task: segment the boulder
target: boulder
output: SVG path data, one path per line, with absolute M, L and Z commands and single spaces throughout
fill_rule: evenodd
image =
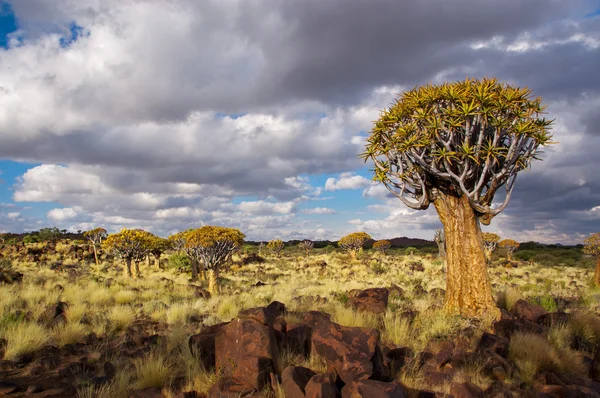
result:
M 313 352 L 324 358 L 328 366 L 333 367 L 339 376 L 346 384 L 356 380 L 373 379 L 380 380 L 386 376 L 386 371 L 383 364 L 383 355 L 378 345 L 380 337 L 379 330 L 369 328 L 347 327 L 331 322 L 319 322 L 313 329 L 311 343 Z
M 317 311 L 308 311 L 310 312 L 306 313 L 303 319 L 302 323 L 306 324 L 313 328 L 318 324 L 322 322 L 330 322 L 331 320 L 331 315 L 323 312 Z
M 192 355 L 199 356 L 205 369 L 208 370 L 216 366 L 215 353 L 215 338 L 217 333 L 226 323 L 220 323 L 222 324 L 213 325 L 201 331 L 201 333 L 190 337 L 188 342 Z
M 353 309 L 360 312 L 370 312 L 376 314 L 384 314 L 387 308 L 389 293 L 388 289 L 384 288 L 370 288 L 362 291 L 350 299 L 349 302 Z
M 479 341 L 477 348 L 477 352 L 483 352 L 487 350 L 494 352 L 503 357 L 507 357 L 509 344 L 508 340 L 499 337 L 490 333 L 484 332 Z
M 516 302 L 512 307 L 511 312 L 518 317 L 525 319 L 532 322 L 536 322 L 540 317 L 546 313 L 545 309 L 540 306 L 532 304 L 526 301 L 521 299 Z
M 248 385 L 260 392 L 270 381 L 270 374 L 276 370 L 279 353 L 278 345 L 273 329 L 254 319 L 248 318 L 238 318 L 219 329 L 215 337 L 215 354 L 216 366 L 225 378 L 230 378 L 239 385 Z
M 341 393 L 340 391 L 334 382 L 328 375 L 323 374 L 319 374 L 312 377 L 307 384 L 305 388 L 305 398 L 341 398 Z
M 452 383 L 450 390 L 450 394 L 455 398 L 483 398 L 484 396 L 483 390 L 475 384 L 468 382 L 463 383 Z
M 311 335 L 312 331 L 310 326 L 306 324 L 291 324 L 287 325 L 286 338 L 287 343 L 287 347 L 292 353 L 308 357 L 310 353 L 311 347 Z
M 151 388 L 147 388 L 138 390 L 131 391 L 128 398 L 163 398 L 165 397 L 162 393 L 161 389 L 157 388 L 149 387 Z
M 342 394 L 342 398 L 404 398 L 408 396 L 404 388 L 399 383 L 390 383 L 373 380 L 362 380 L 353 382 L 344 386 L 341 392 Z
M 282 386 L 286 398 L 303 398 L 306 396 L 305 391 L 306 386 L 312 377 L 316 375 L 316 373 L 310 369 L 304 367 L 294 366 L 290 366 L 283 370 L 281 377 L 282 381 Z

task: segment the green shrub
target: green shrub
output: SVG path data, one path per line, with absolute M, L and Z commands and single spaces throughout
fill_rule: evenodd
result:
M 181 253 L 177 253 L 170 256 L 168 260 L 168 264 L 169 268 L 175 269 L 179 270 L 183 272 L 191 272 L 191 262 L 187 255 Z

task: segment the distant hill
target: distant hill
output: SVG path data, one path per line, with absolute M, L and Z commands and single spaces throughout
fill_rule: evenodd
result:
M 413 247 L 418 248 L 432 246 L 436 246 L 435 242 L 417 238 L 399 237 L 395 237 L 397 238 L 388 239 L 390 242 L 393 248 L 400 248 Z M 324 241 L 313 241 L 315 248 L 321 248 L 325 247 L 329 245 L 333 246 L 337 246 L 337 241 L 322 240 Z M 302 240 L 291 240 L 285 242 L 286 246 L 293 246 L 298 244 Z M 367 249 L 370 249 L 375 241 L 376 240 L 371 239 L 366 242 L 364 247 Z M 253 241 L 246 241 L 245 244 L 255 245 L 259 245 L 261 242 Z

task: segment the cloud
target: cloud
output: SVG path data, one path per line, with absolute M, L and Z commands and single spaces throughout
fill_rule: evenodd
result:
M 81 208 L 56 208 L 51 210 L 47 214 L 47 218 L 54 221 L 65 221 L 74 219 L 78 214 L 81 210 Z
M 342 190 L 351 189 L 357 189 L 366 187 L 371 185 L 371 181 L 362 176 L 356 175 L 352 172 L 346 172 L 340 174 L 339 178 L 327 178 L 325 185 L 325 190 L 330 191 Z
M 337 210 L 333 209 L 324 207 L 318 207 L 316 208 L 306 209 L 302 210 L 302 213 L 309 214 L 317 215 L 320 214 L 335 214 Z
M 600 82 L 597 66 L 600 62 L 598 18 L 582 18 L 595 9 L 593 2 L 549 0 L 487 2 L 459 0 L 451 4 L 437 0 L 382 1 L 348 0 L 285 2 L 270 0 L 213 2 L 93 0 L 17 0 L 10 2 L 22 29 L 13 35 L 9 49 L 0 49 L 0 158 L 38 164 L 19 178 L 14 188 L 15 201 L 59 203 L 46 217 L 74 228 L 104 223 L 116 228 L 133 225 L 164 232 L 212 222 L 244 228 L 253 236 L 308 234 L 320 231 L 336 231 L 339 226 L 327 218 L 323 226 L 305 225 L 297 208 L 302 201 L 321 199 L 322 190 L 363 189 L 364 202 L 401 207 L 380 185 L 350 171 L 364 166 L 356 155 L 364 150 L 364 140 L 381 109 L 390 105 L 399 93 L 420 84 L 488 75 L 529 88 L 549 102 L 550 117 L 557 117 L 556 138 L 561 146 L 547 152 L 545 161 L 519 177 L 511 204 L 495 225 L 507 234 L 566 240 L 600 228 L 590 209 L 600 205 L 600 190 L 592 170 L 598 169 Z M 403 227 L 406 235 L 426 231 L 434 221 L 415 215 L 394 215 L 390 207 L 362 218 L 359 225 L 394 234 Z M 19 208 L 20 216 L 11 220 L 4 211 L 0 225 L 21 229 L 37 227 L 37 221 Z M 310 185 L 310 176 L 333 175 L 322 188 Z M 82 28 L 77 38 L 70 33 L 73 24 Z M 423 224 L 399 223 L 407 218 Z M 388 211 L 390 219 L 378 219 Z M 336 210 L 334 199 L 327 208 Z

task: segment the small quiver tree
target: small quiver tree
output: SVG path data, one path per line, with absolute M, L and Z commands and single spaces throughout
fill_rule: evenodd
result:
M 382 112 L 373 128 L 362 157 L 374 163 L 374 180 L 380 182 L 411 209 L 425 210 L 433 203 L 443 225 L 446 236 L 447 282 L 444 308 L 449 312 L 457 312 L 467 316 L 501 315 L 493 298 L 484 253 L 480 224 L 488 225 L 494 217 L 507 207 L 519 172 L 528 168 L 537 155 L 539 147 L 551 144 L 550 126 L 553 122 L 542 117 L 545 108 L 540 98 L 532 98 L 530 89 L 514 87 L 488 78 L 482 80 L 472 79 L 451 83 L 418 87 L 406 92 L 393 104 Z M 496 207 L 492 206 L 495 194 L 503 185 L 507 189 L 502 203 Z
M 372 248 L 377 251 L 383 254 L 386 254 L 386 251 L 391 247 L 391 243 L 387 240 L 381 240 L 374 242 Z
M 500 236 L 494 233 L 482 233 L 482 236 L 485 253 L 487 261 L 490 262 L 492 257 L 493 252 L 494 252 L 497 247 L 498 243 L 500 240 Z
M 156 236 L 152 236 L 150 242 L 149 253 L 153 256 L 155 260 L 155 264 L 157 268 L 160 268 L 160 259 L 164 253 L 171 248 L 171 242 L 167 239 L 160 237 Z
M 445 244 L 445 234 L 443 229 L 436 229 L 434 233 L 434 240 L 438 247 L 438 256 L 443 259 L 446 257 Z
M 348 235 L 340 239 L 338 243 L 338 246 L 349 253 L 351 259 L 355 260 L 358 252 L 362 249 L 364 244 L 367 240 L 371 239 L 370 235 L 364 232 L 356 232 Z
M 500 248 L 502 248 L 505 252 L 508 260 L 512 262 L 512 256 L 515 250 L 519 248 L 519 244 L 517 241 L 510 239 L 505 239 L 501 241 L 498 244 Z
M 589 255 L 595 256 L 597 261 L 594 276 L 594 283 L 596 286 L 600 286 L 600 233 L 593 234 L 584 241 L 583 253 Z
M 136 277 L 140 276 L 138 261 L 146 256 L 149 250 L 149 243 L 152 236 L 150 233 L 139 229 L 124 229 L 118 233 L 111 234 L 103 241 L 102 246 L 105 250 L 113 253 L 123 260 L 125 267 L 125 275 L 129 277 L 134 276 L 131 269 L 132 261 L 136 261 Z
M 102 228 L 96 228 L 89 231 L 83 232 L 83 237 L 90 242 L 94 252 L 95 262 L 97 266 L 99 264 L 98 251 L 102 244 L 102 241 L 108 236 L 106 230 Z
M 274 240 L 272 240 L 268 242 L 267 246 L 267 249 L 275 253 L 277 257 L 280 257 L 280 255 L 285 246 L 284 242 L 278 239 Z
M 179 253 L 183 252 L 189 259 L 191 266 L 191 281 L 197 281 L 199 277 L 203 280 L 205 280 L 205 271 L 196 247 L 194 246 L 187 245 L 188 234 L 195 229 L 188 229 L 188 230 L 179 232 L 172 235 L 167 238 L 170 244 L 171 248 Z
M 309 256 L 309 252 L 314 248 L 314 244 L 312 241 L 308 240 L 304 240 L 299 243 L 298 246 L 300 249 L 305 251 L 305 254 L 308 259 Z
M 237 250 L 243 243 L 245 235 L 236 229 L 214 226 L 206 226 L 193 230 L 188 233 L 186 247 L 193 247 L 207 270 L 209 282 L 208 291 L 213 295 L 220 293 L 219 276 L 219 270 L 221 266 L 227 262 L 233 252 Z

